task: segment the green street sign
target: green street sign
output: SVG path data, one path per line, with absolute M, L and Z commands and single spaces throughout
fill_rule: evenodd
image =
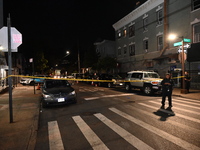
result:
M 184 37 L 184 42 L 189 42 L 190 44 L 191 40 L 192 39 L 185 39 Z
M 182 44 L 182 42 L 178 42 L 173 44 L 175 45 L 173 46 L 181 46 Z

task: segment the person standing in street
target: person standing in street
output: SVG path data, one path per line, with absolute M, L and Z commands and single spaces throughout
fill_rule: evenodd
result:
M 188 73 L 189 72 L 185 72 L 185 78 L 184 76 L 185 83 L 185 87 L 187 91 L 187 93 L 189 93 L 190 85 L 191 78 Z
M 168 73 L 167 73 L 165 78 L 163 79 L 161 83 L 162 87 L 162 103 L 161 101 L 162 105 L 161 108 L 164 109 L 165 109 L 165 102 L 167 96 L 168 98 L 169 108 L 173 107 L 172 106 L 172 92 L 174 84 L 173 80 L 171 79 L 171 75 Z

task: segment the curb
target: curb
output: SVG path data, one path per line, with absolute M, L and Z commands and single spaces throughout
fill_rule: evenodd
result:
M 39 125 L 39 120 L 40 106 L 40 102 L 38 108 L 39 108 L 37 112 L 34 117 L 33 124 L 31 128 L 31 134 L 27 144 L 27 148 L 25 149 L 30 150 L 34 150 L 35 148 L 37 138 L 37 134 Z

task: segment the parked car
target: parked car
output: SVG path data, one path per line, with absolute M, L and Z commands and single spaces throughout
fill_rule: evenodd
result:
M 124 86 L 124 83 L 122 77 L 116 74 L 100 74 L 98 78 L 100 80 L 105 80 L 105 82 L 98 82 L 98 86 L 105 86 L 111 88 L 109 87 L 118 86 Z
M 125 79 L 125 88 L 128 92 L 129 91 L 133 88 L 141 89 L 146 95 L 150 95 L 156 92 L 161 92 L 161 80 L 162 80 L 158 74 L 158 73 L 151 71 L 132 71 L 127 73 L 127 77 Z
M 20 83 L 24 85 L 33 85 L 39 83 L 43 83 L 45 78 L 49 77 L 51 76 L 41 75 L 36 75 L 34 79 L 33 77 L 29 78 L 28 77 L 26 78 L 21 78 Z
M 49 105 L 59 105 L 71 103 L 76 103 L 77 101 L 76 97 L 76 93 L 74 89 L 75 88 L 72 88 L 70 83 L 66 80 L 56 79 L 47 79 L 43 81 L 45 82 L 44 83 L 42 89 L 42 107 L 47 107 Z

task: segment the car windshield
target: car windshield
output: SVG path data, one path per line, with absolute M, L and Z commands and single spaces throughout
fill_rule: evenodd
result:
M 159 75 L 155 73 L 145 73 L 144 77 L 149 78 L 159 78 Z
M 55 88 L 62 87 L 69 87 L 70 85 L 68 81 L 66 80 L 50 80 L 46 81 L 45 85 L 46 83 L 46 88 L 52 88 L 57 87 Z

